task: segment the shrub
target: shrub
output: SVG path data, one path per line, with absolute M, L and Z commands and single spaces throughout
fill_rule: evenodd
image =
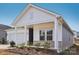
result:
M 2 44 L 2 39 L 0 39 L 0 44 Z
M 29 47 L 33 45 L 29 43 L 29 42 L 28 40 L 27 44 Z
M 1 38 L 3 39 L 0 39 L 0 44 L 7 44 L 7 40 L 5 38 Z
M 36 43 L 35 45 L 36 47 L 40 47 L 40 43 Z
M 23 44 L 20 44 L 20 46 L 25 46 L 25 43 L 21 43 Z
M 70 50 L 68 49 L 66 49 L 64 50 L 58 54 L 62 55 L 70 55 Z
M 22 49 L 26 47 L 25 44 L 25 43 L 20 44 L 20 47 L 18 47 Z
M 19 48 L 19 46 L 16 46 L 16 48 Z
M 23 49 L 25 48 L 25 46 L 21 46 L 18 48 Z
M 7 40 L 3 38 L 2 39 L 2 44 L 6 44 L 7 42 Z
M 15 42 L 13 41 L 11 41 L 10 44 L 11 47 L 15 47 Z
M 34 46 L 38 47 L 39 49 L 39 47 L 50 48 L 50 42 L 46 42 L 48 41 L 44 42 L 39 42 L 34 44 Z
M 44 42 L 44 44 L 42 46 L 45 48 L 50 48 L 50 43 L 48 42 Z

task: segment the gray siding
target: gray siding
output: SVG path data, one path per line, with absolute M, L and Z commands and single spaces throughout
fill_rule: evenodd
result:
M 0 39 L 4 38 L 5 40 L 7 37 L 7 33 L 5 31 L 1 30 L 0 31 Z
M 8 40 L 7 39 L 7 32 L 5 30 L 10 28 L 12 28 L 6 25 L 0 24 L 0 41 L 2 41 L 2 39 Z
M 73 42 L 73 34 L 63 26 L 62 27 L 62 45 L 63 49 L 65 49 L 71 46 L 72 46 Z

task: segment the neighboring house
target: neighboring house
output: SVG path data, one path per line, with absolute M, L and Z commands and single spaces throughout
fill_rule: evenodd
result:
M 39 42 L 50 41 L 51 45 L 52 50 L 53 49 L 56 49 L 58 52 L 63 50 L 71 46 L 72 46 L 73 42 L 73 33 L 72 31 L 67 24 L 60 15 L 57 14 L 44 9 L 34 5 L 30 4 L 28 4 L 28 5 L 22 12 L 22 13 L 17 16 L 16 20 L 14 20 L 12 24 L 13 28 L 5 31 L 7 31 L 7 39 L 10 41 L 14 41 L 18 44 L 25 43 L 27 44 L 29 42 L 30 44 L 34 44 L 35 42 Z
M 10 28 L 12 28 L 6 25 L 0 24 L 0 44 L 2 44 L 2 40 L 5 41 L 5 43 L 3 42 L 5 44 L 6 43 L 7 39 L 7 32 L 5 30 Z
M 79 45 L 79 32 L 75 31 L 73 31 L 74 35 L 74 43 Z

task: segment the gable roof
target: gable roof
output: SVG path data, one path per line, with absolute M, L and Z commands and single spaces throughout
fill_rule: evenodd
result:
M 45 9 L 32 4 L 28 4 L 28 6 L 26 6 L 26 8 L 20 13 L 22 14 L 19 14 L 13 22 L 12 25 L 16 24 L 17 20 L 18 22 L 19 20 L 22 16 L 23 15 L 25 14 L 25 11 L 26 13 L 30 6 L 31 7 L 32 7 L 42 11 L 52 15 L 58 18 L 62 18 L 61 22 L 62 21 L 63 21 L 63 25 L 73 34 L 73 33 L 69 26 L 68 25 L 63 19 L 60 15 L 53 12 L 49 12 L 51 11 Z
M 22 13 L 18 15 L 11 25 L 17 24 L 16 23 L 22 16 L 23 15 L 25 14 L 25 11 L 26 13 L 29 8 L 30 7 L 32 7 L 40 10 L 47 13 L 55 16 L 55 17 L 59 17 L 61 16 L 57 14 L 49 11 L 45 9 L 44 9 L 32 4 L 28 4 L 28 6 L 21 12 Z

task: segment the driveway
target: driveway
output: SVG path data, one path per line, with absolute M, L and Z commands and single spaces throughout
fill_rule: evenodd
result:
M 7 49 L 0 49 L 0 55 L 19 55 L 17 53 L 9 52 L 9 50 Z

